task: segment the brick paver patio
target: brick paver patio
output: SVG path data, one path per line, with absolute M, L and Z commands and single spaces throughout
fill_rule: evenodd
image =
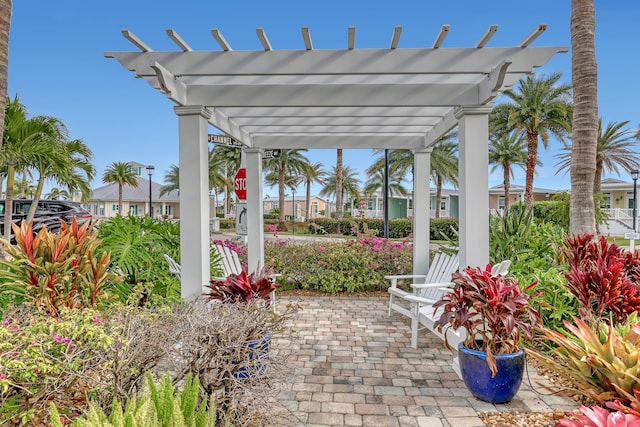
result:
M 452 354 L 438 338 L 426 331 L 420 334 L 419 349 L 410 348 L 410 330 L 408 320 L 397 314 L 389 317 L 387 313 L 388 298 L 379 297 L 281 297 L 277 303 L 297 302 L 303 308 L 292 317 L 294 337 L 275 337 L 271 344 L 288 355 L 287 368 L 291 368 L 291 383 L 278 397 L 282 412 L 287 414 L 280 424 L 290 426 L 471 427 L 484 425 L 478 416 L 478 412 L 491 411 L 525 411 L 548 412 L 555 410 L 571 410 L 577 407 L 573 400 L 552 395 L 537 383 L 543 380 L 530 369 L 516 398 L 508 404 L 494 405 L 477 400 L 468 391 L 451 367 Z

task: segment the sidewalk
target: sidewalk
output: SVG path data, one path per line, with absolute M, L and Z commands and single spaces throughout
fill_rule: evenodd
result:
M 381 297 L 284 297 L 280 298 L 278 304 L 297 302 L 303 309 L 292 317 L 294 337 L 275 337 L 271 344 L 288 355 L 288 364 L 292 371 L 290 388 L 278 396 L 282 426 L 296 426 L 466 427 L 485 426 L 478 416 L 478 412 L 517 411 L 551 412 L 555 410 L 573 410 L 578 406 L 572 399 L 552 395 L 537 383 L 546 381 L 529 369 L 516 399 L 507 404 L 495 405 L 476 400 L 451 368 L 452 354 L 437 337 L 427 332 L 421 333 L 418 350 L 410 347 L 410 328 L 407 320 L 397 315 L 387 316 L 388 299 Z

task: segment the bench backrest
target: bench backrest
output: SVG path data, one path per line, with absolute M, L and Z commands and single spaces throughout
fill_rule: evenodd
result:
M 457 254 L 453 255 L 437 252 L 433 259 L 430 266 L 425 283 L 429 284 L 436 283 L 443 283 L 442 287 L 446 287 L 446 283 L 450 283 L 452 279 L 452 274 L 458 270 L 459 266 L 459 259 Z M 424 298 L 437 300 L 442 296 L 443 292 L 441 289 L 435 288 L 425 288 L 421 295 Z
M 231 274 L 240 274 L 242 271 L 242 266 L 237 253 L 228 247 L 221 245 L 214 245 L 214 250 L 216 250 L 220 256 L 219 266 L 222 270 L 223 274 L 223 277 L 227 277 Z

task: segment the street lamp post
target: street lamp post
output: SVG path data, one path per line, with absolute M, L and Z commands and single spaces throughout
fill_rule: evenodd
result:
M 146 168 L 148 173 L 149 179 L 149 217 L 153 218 L 152 205 L 152 175 L 155 168 L 153 165 L 148 165 Z
M 635 251 L 635 243 L 637 228 L 636 226 L 637 222 L 637 181 L 640 175 L 640 171 L 636 169 L 630 171 L 633 182 L 633 197 L 632 218 L 632 222 L 633 232 L 632 237 L 630 240 L 630 249 L 632 253 Z
M 295 217 L 296 213 L 295 204 L 295 190 L 296 189 L 292 188 L 292 235 L 295 235 Z

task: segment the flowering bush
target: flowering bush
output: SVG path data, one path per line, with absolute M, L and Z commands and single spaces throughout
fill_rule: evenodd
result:
M 291 244 L 286 242 L 265 242 L 265 262 L 293 282 L 293 286 L 303 289 L 310 289 L 332 293 L 343 292 L 356 292 L 386 288 L 384 276 L 391 274 L 406 274 L 412 271 L 412 245 L 408 240 L 394 241 L 368 235 L 362 235 L 357 239 L 353 239 L 342 242 L 300 243 Z
M 584 415 L 578 415 L 572 414 L 577 420 L 567 418 L 559 420 L 558 427 L 564 427 L 640 427 L 640 417 L 632 414 L 626 414 L 622 412 L 611 412 L 603 408 L 597 406 L 590 408 L 583 405 L 580 408 Z

